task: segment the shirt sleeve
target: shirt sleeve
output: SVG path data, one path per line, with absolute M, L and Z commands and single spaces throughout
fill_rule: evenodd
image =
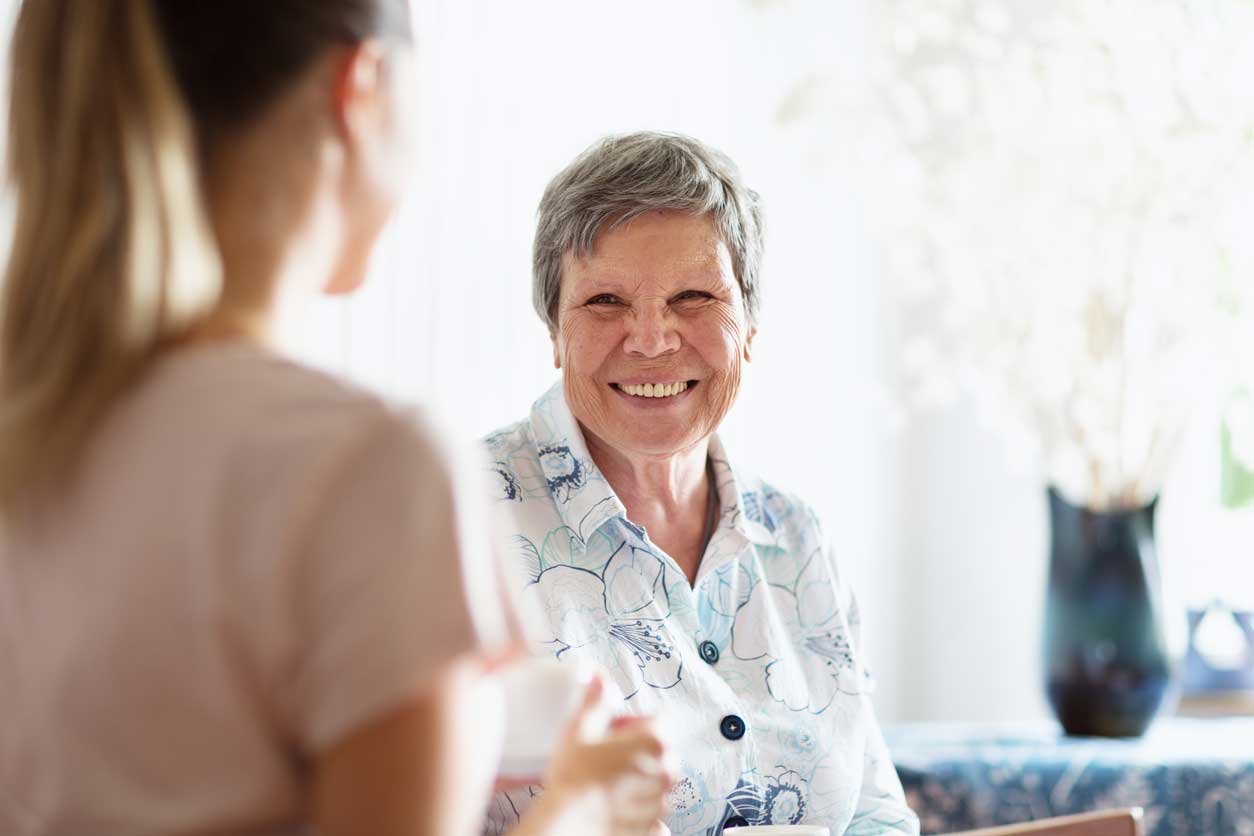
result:
M 906 803 L 902 786 L 886 746 L 879 726 L 874 717 L 873 709 L 868 705 L 866 715 L 869 719 L 866 731 L 862 785 L 853 818 L 845 836 L 877 836 L 881 834 L 903 834 L 907 836 L 917 836 L 920 832 L 919 819 Z
M 459 656 L 506 640 L 508 617 L 499 587 L 499 574 L 476 524 L 486 517 L 477 509 L 477 493 L 466 483 L 468 468 L 423 418 L 386 413 L 346 456 L 311 507 L 308 524 L 298 544 L 292 594 L 297 639 L 288 687 L 294 730 L 304 751 L 318 751 L 416 695 L 437 671 Z
M 860 790 L 853 818 L 844 836 L 880 836 L 884 834 L 902 834 L 906 836 L 918 836 L 920 830 L 919 819 L 906 803 L 902 786 L 881 731 L 871 699 L 875 684 L 866 657 L 862 620 L 856 596 L 848 584 L 842 581 L 838 570 L 833 546 L 828 539 L 825 548 L 828 564 L 848 621 L 851 641 L 866 686 L 859 697 L 864 703 L 861 715 L 865 720 L 864 754 Z

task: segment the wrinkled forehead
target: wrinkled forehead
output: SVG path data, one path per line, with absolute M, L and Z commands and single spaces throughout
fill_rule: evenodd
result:
M 709 216 L 667 211 L 655 211 L 628 218 L 605 226 L 595 237 L 589 250 L 582 255 L 571 249 L 563 255 L 562 290 L 592 281 L 623 283 L 694 281 L 735 285 L 733 262 L 730 249 L 714 221 Z

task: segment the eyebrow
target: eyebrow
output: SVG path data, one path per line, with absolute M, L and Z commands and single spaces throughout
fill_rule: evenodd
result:
M 704 263 L 685 265 L 679 269 L 668 271 L 668 276 L 682 281 L 725 285 L 724 275 L 719 264 Z M 596 271 L 586 276 L 586 281 L 590 284 L 603 289 L 602 292 L 618 291 L 625 292 L 628 288 L 628 284 L 624 279 L 621 271 L 612 269 L 599 276 Z M 731 277 L 731 282 L 735 281 L 735 277 Z

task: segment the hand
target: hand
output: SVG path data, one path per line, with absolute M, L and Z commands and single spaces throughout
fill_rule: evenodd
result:
M 605 822 L 605 834 L 615 836 L 655 836 L 669 832 L 657 821 L 666 813 L 666 795 L 674 780 L 667 765 L 667 749 L 652 719 L 643 717 L 619 717 L 607 723 L 603 681 L 597 676 L 586 690 L 582 705 L 572 722 L 544 777 L 546 793 L 579 804 L 584 810 L 580 834 L 592 834 L 597 822 Z

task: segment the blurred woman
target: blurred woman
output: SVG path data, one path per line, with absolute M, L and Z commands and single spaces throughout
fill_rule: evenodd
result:
M 5 834 L 207 834 L 211 833 L 462 834 L 478 830 L 499 756 L 500 712 L 482 661 L 508 641 L 492 569 L 474 539 L 456 459 L 426 417 L 399 414 L 365 392 L 282 359 L 267 347 L 278 298 L 303 292 L 348 293 L 362 282 L 369 251 L 395 206 L 409 143 L 405 77 L 411 39 L 405 0 L 347 0 L 185 3 L 168 0 L 25 0 L 14 35 L 9 131 L 17 218 L 0 311 L 0 827 Z M 658 738 L 638 723 L 603 741 L 592 740 L 577 722 L 547 777 L 561 798 L 521 824 L 519 833 L 609 832 L 607 802 L 618 782 L 631 782 L 642 809 L 624 828 L 657 818 L 666 784 Z

